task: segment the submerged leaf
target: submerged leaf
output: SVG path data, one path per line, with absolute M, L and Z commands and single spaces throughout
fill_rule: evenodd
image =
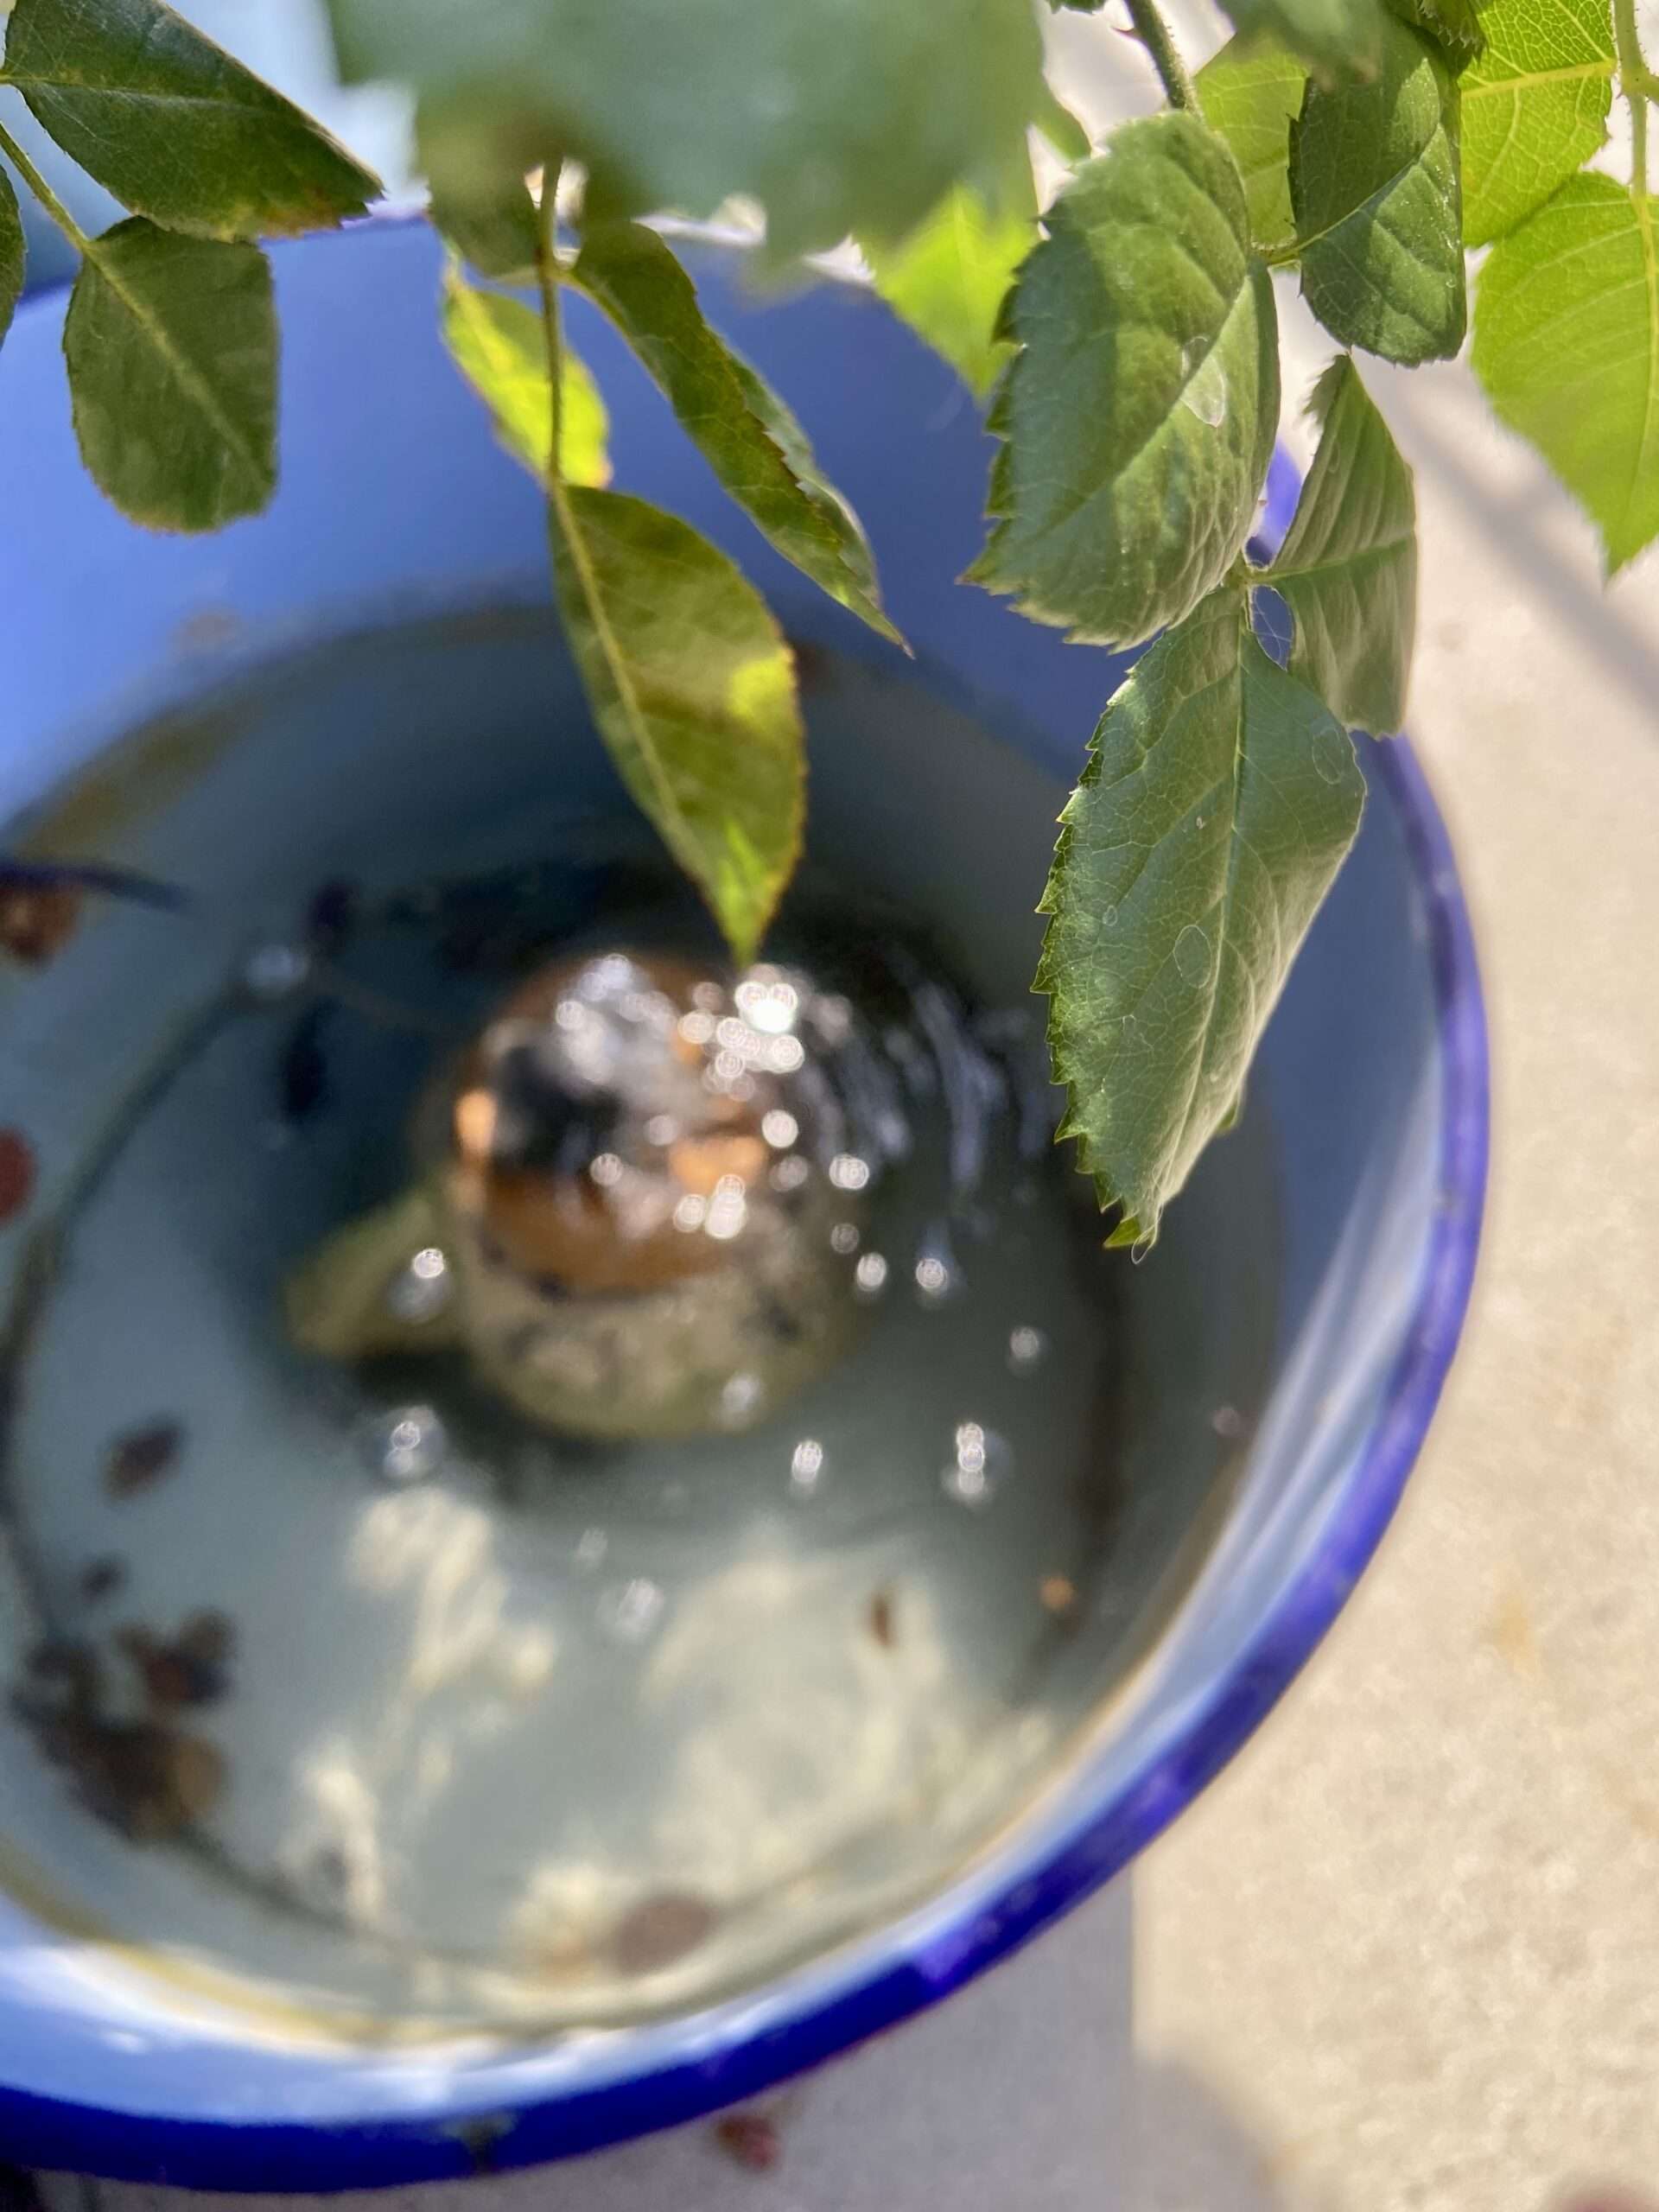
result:
M 1054 1071 L 1071 1096 L 1064 1134 L 1080 1139 L 1081 1166 L 1094 1177 L 1102 1206 L 1122 1206 L 1115 1243 L 1155 1236 L 1161 1211 L 1236 1105 L 1249 1063 L 1302 939 L 1357 830 L 1364 791 L 1351 740 L 1313 694 L 1275 665 L 1249 632 L 1241 594 L 1220 591 L 1149 649 L 1109 704 L 1096 732 L 1083 779 L 1066 806 L 1043 907 L 1051 917 L 1036 987 L 1050 995 L 1049 1034 Z
M 1253 239 L 1263 251 L 1283 247 L 1294 235 L 1288 175 L 1289 130 L 1301 107 L 1308 79 L 1306 67 L 1276 41 L 1261 38 L 1249 41 L 1235 37 L 1198 72 L 1194 82 L 1204 117 L 1228 143 L 1243 178 Z
M 1378 734 L 1395 734 L 1402 723 L 1415 626 L 1417 568 L 1414 497 L 1410 472 L 1349 357 L 1340 355 L 1319 378 L 1309 409 L 1322 426 L 1320 442 L 1285 543 L 1264 578 L 1287 601 L 1295 628 L 1289 669 L 1347 724 Z
M 912 328 L 953 366 L 978 398 L 985 396 L 1007 357 L 1007 346 L 995 336 L 999 315 L 1016 270 L 1036 241 L 1035 213 L 999 214 L 970 187 L 958 185 L 911 236 L 895 248 L 865 248 L 877 291 Z
M 134 217 L 91 241 L 71 296 L 63 336 L 75 428 L 83 460 L 102 490 L 130 518 L 153 528 L 189 531 L 210 530 L 263 508 L 275 488 L 277 331 L 268 264 L 257 247 L 182 238 Z
M 723 486 L 781 554 L 835 599 L 891 640 L 899 637 L 877 601 L 873 562 L 861 527 L 848 505 L 820 474 L 804 432 L 787 406 L 706 322 L 691 280 L 666 243 L 654 232 L 635 224 L 601 223 L 586 231 L 573 278 L 613 319 L 660 387 Z
M 1407 365 L 1454 355 L 1464 340 L 1466 316 L 1459 164 L 1457 86 L 1436 49 L 1408 26 L 1390 19 L 1386 22 L 1382 68 L 1375 82 L 1327 92 L 1312 85 L 1290 138 L 1290 182 L 1298 232 L 1303 294 L 1315 315 L 1337 340 Z
M 1029 0 L 929 0 L 925 7 L 880 0 L 773 0 L 759 8 L 750 0 L 495 0 L 487 9 L 443 0 L 328 0 L 346 77 L 400 79 L 419 93 L 458 162 L 467 152 L 485 170 L 530 165 L 556 146 L 588 167 L 589 213 L 639 213 L 667 207 L 704 217 L 735 192 L 751 194 L 767 209 L 769 244 L 781 256 L 834 245 L 850 232 L 889 242 L 903 236 L 956 181 L 995 176 L 1041 103 L 1041 42 Z
M 751 960 L 799 853 L 804 803 L 804 744 L 790 651 L 763 601 L 730 561 L 685 523 L 627 495 L 575 487 L 556 493 L 552 505 L 554 570 L 558 603 L 601 733 L 630 792 L 706 898 L 741 966 Z
M 1616 51 L 1608 0 L 1554 0 L 1546 7 L 1533 0 L 1495 0 L 1483 17 L 1488 49 L 1462 79 L 1462 170 L 1465 241 L 1471 245 L 1486 243 L 1513 229 L 1590 159 L 1606 139 Z
M 445 275 L 442 315 L 443 336 L 459 367 L 490 407 L 501 442 L 539 481 L 545 481 L 551 448 L 551 410 L 545 333 L 539 315 L 523 302 L 469 283 L 452 263 Z M 561 347 L 562 380 L 560 417 L 562 474 L 573 484 L 603 487 L 610 480 L 607 412 L 592 376 L 566 343 Z
M 1635 196 L 1611 177 L 1591 174 L 1569 179 L 1538 212 L 1494 245 L 1480 276 L 1472 364 L 1499 418 L 1531 442 L 1600 527 L 1610 574 L 1659 537 L 1659 200 Z
M 989 419 L 1006 442 L 993 471 L 989 507 L 996 524 L 971 576 L 991 589 L 1014 594 L 1021 612 L 1092 641 L 1129 644 L 1180 618 L 1220 580 L 1244 542 L 1269 460 L 1280 410 L 1276 326 L 1269 277 L 1251 255 L 1248 209 L 1236 168 L 1223 141 L 1195 114 L 1171 112 L 1121 127 L 1101 156 L 1083 167 L 1045 217 L 1049 233 L 1024 263 L 1002 325 L 1019 346 Z
M 378 182 L 316 124 L 158 0 L 16 0 L 5 29 L 4 74 L 59 145 L 130 210 L 167 227 L 221 239 L 303 232 L 361 213 L 381 190 Z

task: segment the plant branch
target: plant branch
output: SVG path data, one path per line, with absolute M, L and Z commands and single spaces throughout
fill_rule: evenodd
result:
M 0 152 L 10 162 L 42 209 L 80 254 L 87 253 L 92 242 L 54 193 L 27 154 L 6 129 L 0 125 Z
M 1149 54 L 1171 106 L 1178 109 L 1196 110 L 1198 104 L 1193 85 L 1168 27 L 1153 0 L 1126 0 L 1134 30 Z
M 1635 0 L 1614 0 L 1613 12 L 1621 89 L 1630 111 L 1632 149 L 1630 190 L 1635 196 L 1645 197 L 1648 188 L 1647 132 L 1647 105 L 1655 92 L 1655 81 L 1646 66 L 1640 44 L 1636 18 Z
M 562 352 L 558 289 L 561 281 L 556 251 L 558 179 L 562 164 L 557 159 L 550 161 L 543 168 L 537 228 L 537 270 L 550 382 L 550 440 L 548 467 L 550 496 L 562 476 Z

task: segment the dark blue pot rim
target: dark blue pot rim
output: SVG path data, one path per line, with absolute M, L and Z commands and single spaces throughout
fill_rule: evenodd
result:
M 737 2017 L 696 2057 L 619 2081 L 504 2106 L 499 2094 L 471 2116 L 250 2124 L 108 2110 L 0 2087 L 0 2153 L 25 2164 L 121 2178 L 233 2190 L 340 2190 L 463 2177 L 571 2157 L 696 2120 L 760 2093 L 941 2001 L 1083 1901 L 1154 1840 L 1228 1762 L 1274 1706 L 1323 1637 L 1382 1539 L 1427 1430 L 1461 1332 L 1475 1271 L 1487 1175 L 1490 1129 L 1487 1033 L 1472 932 L 1446 830 L 1416 754 L 1403 737 L 1367 750 L 1373 779 L 1398 813 L 1424 908 L 1442 1070 L 1438 1204 L 1410 1326 L 1369 1438 L 1320 1545 L 1270 1613 L 1226 1682 L 1140 1775 L 1037 1867 L 1019 1872 L 953 1930 L 756 2035 Z M 1274 545 L 1287 526 L 1300 483 L 1295 467 L 1281 450 L 1270 468 L 1261 537 Z

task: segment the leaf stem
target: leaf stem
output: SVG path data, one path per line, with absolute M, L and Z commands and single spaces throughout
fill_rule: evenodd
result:
M 10 162 L 42 209 L 80 254 L 87 253 L 92 242 L 46 181 L 27 154 L 5 128 L 0 125 L 0 152 Z
M 1630 188 L 1633 197 L 1644 198 L 1648 191 L 1647 104 L 1654 93 L 1654 79 L 1646 67 L 1640 43 L 1636 17 L 1635 0 L 1614 0 L 1613 13 L 1621 88 L 1630 113 L 1632 149 Z
M 561 280 L 556 251 L 558 181 L 562 162 L 552 158 L 543 167 L 537 225 L 537 272 L 549 373 L 550 431 L 548 470 L 550 496 L 562 478 L 562 349 L 558 287 Z
M 1196 110 L 1198 104 L 1193 85 L 1170 31 L 1154 0 L 1127 0 L 1133 29 L 1149 54 L 1170 105 L 1176 109 Z

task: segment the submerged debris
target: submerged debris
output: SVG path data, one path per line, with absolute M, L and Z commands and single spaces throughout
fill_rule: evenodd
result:
M 664 1892 L 645 1900 L 624 1916 L 613 1934 L 611 1947 L 615 1966 L 626 1975 L 643 1975 L 667 1968 L 698 1946 L 715 1925 L 715 1910 L 704 1900 L 690 1893 Z
M 162 1639 L 142 1626 L 129 1626 L 118 1632 L 115 1642 L 131 1662 L 150 1707 L 162 1711 L 209 1704 L 225 1696 L 230 1686 L 229 1670 L 235 1642 L 233 1625 L 224 1614 L 205 1610 L 190 1616 L 172 1639 Z
M 92 1560 L 83 1568 L 79 1580 L 80 1596 L 88 1604 L 96 1604 L 118 1592 L 124 1585 L 127 1573 L 125 1564 L 118 1556 L 109 1554 Z
M 896 1604 L 893 1592 L 887 1587 L 878 1591 L 871 1599 L 868 1612 L 868 1626 L 875 1642 L 884 1649 L 893 1649 L 896 1642 Z
M 54 957 L 73 937 L 79 923 L 84 894 L 79 887 L 71 883 L 36 881 L 0 871 L 0 947 L 16 959 L 34 967 L 42 965 Z
M 210 1813 L 225 1787 L 224 1760 L 214 1745 L 159 1721 L 105 1719 L 99 1713 L 103 1672 L 90 1644 L 59 1639 L 39 1648 L 29 1661 L 29 1686 L 14 1693 L 11 1709 L 30 1731 L 45 1758 L 70 1773 L 87 1808 L 135 1841 L 157 1841 L 175 1836 Z
M 181 1423 L 162 1418 L 123 1433 L 112 1441 L 106 1455 L 105 1472 L 105 1489 L 115 1499 L 125 1499 L 148 1488 L 174 1471 L 182 1446 L 184 1433 Z

